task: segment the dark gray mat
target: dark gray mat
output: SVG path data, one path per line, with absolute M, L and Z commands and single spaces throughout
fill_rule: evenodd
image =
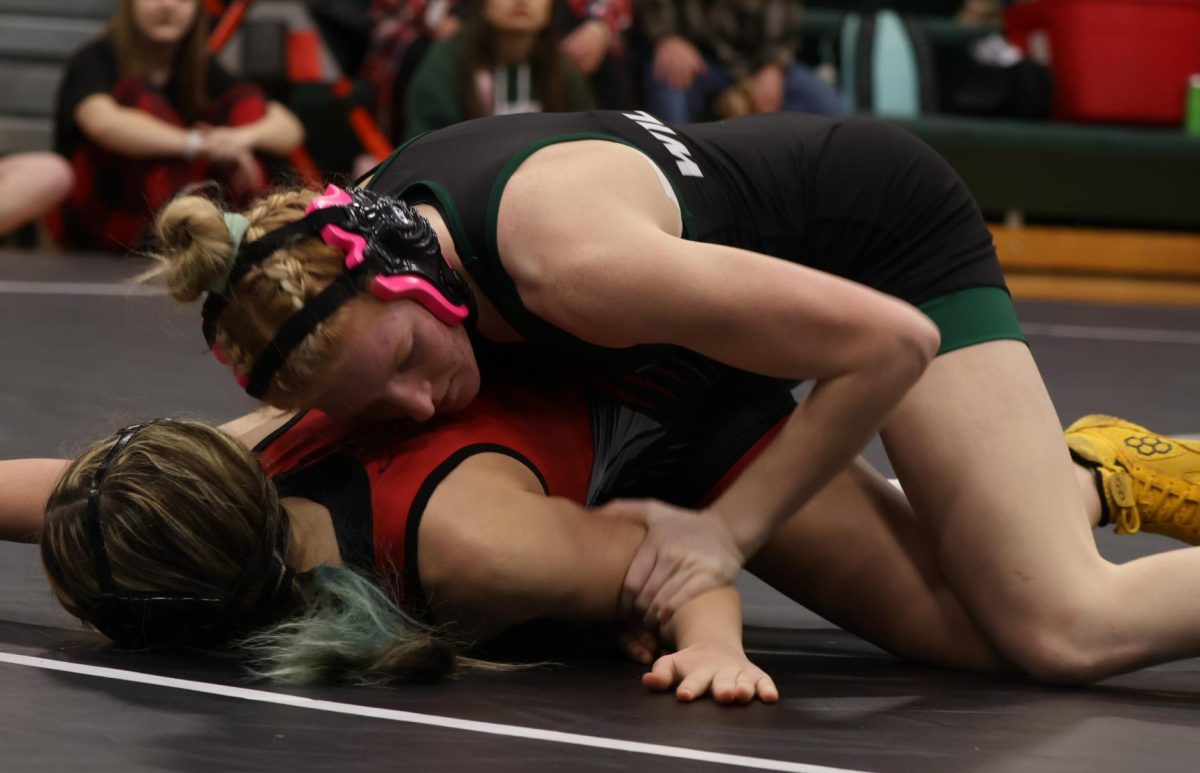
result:
M 709 703 L 681 706 L 666 696 L 647 695 L 636 682 L 641 669 L 612 656 L 596 642 L 571 636 L 559 646 L 563 667 L 392 689 L 335 687 L 282 691 L 325 700 L 815 765 L 874 771 L 1194 771 L 1200 744 L 1200 659 L 1151 668 L 1086 689 L 1056 689 L 1014 680 L 975 677 L 903 664 L 819 619 L 746 577 L 747 646 L 779 684 L 785 699 L 776 707 L 721 708 Z M 0 708 L 0 742 L 6 771 L 249 770 L 365 771 L 438 767 L 454 771 L 733 770 L 731 766 L 506 737 L 267 704 L 0 663 L 5 698 Z M 0 254 L 0 457 L 62 454 L 129 421 L 164 413 L 225 421 L 254 407 L 203 347 L 195 308 L 179 311 L 162 296 L 122 294 L 118 281 L 145 266 L 129 259 Z M 1020 317 L 1042 331 L 1029 338 L 1065 423 L 1085 412 L 1109 411 L 1166 431 L 1200 433 L 1193 397 L 1200 386 L 1200 343 L 1112 340 L 1105 328 L 1200 332 L 1200 311 L 1037 304 L 1020 304 Z M 52 603 L 31 546 L 0 545 L 0 652 L 247 687 L 235 664 L 208 657 L 170 653 L 133 654 L 108 651 Z M 1097 534 L 1105 554 L 1118 561 L 1176 545 L 1164 539 Z M 87 295 L 65 283 L 81 283 L 114 295 Z M 868 455 L 885 470 L 886 462 L 874 447 Z

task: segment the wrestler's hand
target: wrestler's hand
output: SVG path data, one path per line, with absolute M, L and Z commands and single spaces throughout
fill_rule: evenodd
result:
M 700 52 L 692 43 L 676 34 L 662 39 L 656 45 L 653 67 L 654 78 L 665 81 L 672 87 L 678 89 L 689 89 L 696 76 L 707 71 L 707 66 Z
M 701 593 L 731 582 L 737 574 L 745 560 L 732 533 L 721 518 L 709 512 L 682 509 L 654 500 L 618 500 L 596 510 L 604 516 L 625 518 L 646 525 L 647 532 L 630 565 L 622 588 L 621 609 L 626 614 L 643 613 L 645 625 L 650 626 L 667 622 L 682 605 Z
M 617 645 L 626 656 L 635 662 L 645 665 L 651 664 L 656 656 L 662 649 L 657 635 L 645 626 L 632 622 L 618 624 L 614 630 Z
M 562 39 L 561 46 L 564 54 L 571 59 L 579 70 L 586 75 L 590 75 L 597 69 L 607 53 L 611 37 L 611 33 L 607 25 L 600 21 L 588 20 L 579 25 Z
M 773 680 L 749 660 L 740 648 L 725 645 L 699 644 L 659 658 L 649 673 L 642 676 L 643 685 L 654 691 L 665 691 L 678 684 L 675 694 L 679 701 L 689 702 L 710 692 L 715 701 L 722 704 L 738 703 L 743 704 L 751 702 L 756 697 L 765 703 L 776 703 L 779 695 Z

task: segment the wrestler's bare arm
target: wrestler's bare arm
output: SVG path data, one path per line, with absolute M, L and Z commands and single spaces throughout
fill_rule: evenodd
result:
M 424 591 L 442 620 L 471 621 L 472 633 L 483 638 L 520 623 L 539 618 L 596 621 L 616 621 L 622 578 L 645 532 L 641 526 L 624 521 L 598 517 L 573 501 L 545 495 L 535 475 L 524 464 L 501 454 L 479 454 L 466 459 L 437 487 L 426 507 L 419 530 L 419 571 Z M 733 608 L 712 616 L 724 630 L 725 641 L 740 641 L 740 607 L 735 589 L 727 587 L 725 599 L 715 598 L 708 601 Z M 712 632 L 700 622 L 683 620 L 676 629 L 686 639 Z
M 46 504 L 57 482 L 70 463 L 66 459 L 20 459 L 0 461 L 0 540 L 20 542 L 36 542 L 39 537 Z M 266 407 L 222 425 L 221 429 L 239 438 L 249 449 L 291 418 L 292 414 Z
M 438 486 L 426 507 L 419 530 L 419 571 L 425 593 L 442 621 L 456 621 L 461 630 L 482 640 L 508 627 L 537 618 L 597 621 L 612 621 L 618 617 L 618 597 L 626 568 L 644 534 L 642 526 L 600 517 L 565 499 L 546 497 L 532 471 L 509 456 L 482 454 L 467 459 Z M 745 702 L 757 698 L 772 703 L 778 695 L 772 680 L 747 659 L 742 649 L 740 597 L 731 585 L 705 593 L 682 607 L 662 633 L 679 651 L 660 658 L 642 681 L 650 688 L 663 691 L 678 683 L 677 697 L 689 701 L 711 692 L 717 702 Z
M 46 504 L 56 483 L 68 464 L 67 460 L 55 459 L 23 459 L 0 461 L 0 540 L 20 542 L 36 542 L 39 538 Z
M 818 384 L 769 448 L 714 505 L 713 512 L 723 516 L 745 555 L 760 547 L 773 527 L 795 511 L 858 452 L 921 373 L 937 349 L 937 330 L 923 314 L 905 303 L 849 281 L 793 263 L 741 249 L 680 239 L 664 223 L 671 205 L 643 160 L 596 151 L 570 153 L 569 144 L 551 164 L 538 164 L 540 151 L 512 179 L 500 206 L 499 239 L 502 259 L 527 306 L 536 314 L 583 339 L 617 348 L 643 343 L 674 343 L 746 370 L 780 377 L 814 379 Z
M 501 454 L 479 454 L 466 459 L 437 487 L 426 507 L 419 530 L 419 571 L 426 594 L 442 619 L 470 620 L 483 636 L 535 618 L 615 620 L 619 593 L 625 570 L 645 532 L 635 524 L 594 517 L 574 502 L 545 495 L 535 475 L 524 464 Z

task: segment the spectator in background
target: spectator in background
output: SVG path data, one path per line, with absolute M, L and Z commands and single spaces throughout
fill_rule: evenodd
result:
M 798 46 L 797 34 L 801 4 L 795 0 L 637 0 L 642 29 L 653 47 L 653 64 L 647 79 L 646 98 L 648 110 L 669 125 L 699 121 L 711 112 L 721 117 L 785 110 L 833 115 L 844 112 L 835 90 L 794 59 Z
M 375 93 L 377 122 L 386 136 L 394 140 L 402 136 L 407 122 L 404 96 L 414 73 L 433 42 L 446 39 L 458 31 L 461 21 L 457 14 L 457 0 L 372 0 L 370 15 L 374 23 L 370 48 L 362 72 L 363 78 L 372 85 Z
M 957 20 L 961 23 L 971 26 L 983 26 L 1002 27 L 1004 22 L 1004 13 L 1007 3 L 1002 0 L 964 0 L 956 15 Z
M 462 30 L 432 45 L 413 77 L 406 94 L 407 137 L 473 118 L 500 114 L 583 110 L 592 107 L 591 95 L 579 71 L 560 48 L 553 17 L 554 0 L 481 0 L 481 12 L 464 14 Z
M 380 127 L 389 138 L 404 136 L 407 119 L 405 94 L 418 67 L 434 42 L 447 39 L 459 30 L 462 22 L 458 0 L 373 0 L 370 12 L 374 25 L 371 48 L 363 68 L 363 78 L 374 86 L 376 97 L 376 114 Z M 587 79 L 598 107 L 622 109 L 635 107 L 634 89 L 628 63 L 624 36 L 632 21 L 632 0 L 554 0 L 564 8 L 556 27 L 561 35 L 560 43 L 563 52 Z M 468 5 L 465 12 L 480 11 L 477 3 Z
M 637 107 L 624 36 L 631 25 L 633 14 L 632 0 L 565 0 L 569 20 L 561 42 L 563 51 L 587 78 L 598 107 L 605 109 L 631 109 Z
M 185 184 L 212 178 L 221 181 L 238 200 L 261 193 L 266 185 L 265 172 L 255 153 L 284 156 L 303 143 L 303 128 L 284 106 L 267 100 L 257 87 L 236 81 L 206 55 L 207 24 L 198 0 L 120 0 L 106 32 L 77 52 L 68 64 L 57 99 L 55 150 L 71 162 L 75 176 L 74 189 L 50 222 L 57 238 L 66 246 L 81 249 L 128 249 L 139 244 L 153 212 L 160 208 Z
M 0 237 L 7 235 L 26 223 L 44 214 L 66 197 L 72 187 L 73 175 L 70 167 L 59 155 L 42 152 L 28 152 L 0 157 Z

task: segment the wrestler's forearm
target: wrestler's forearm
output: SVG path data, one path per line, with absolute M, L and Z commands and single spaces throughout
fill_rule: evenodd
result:
M 674 642 L 677 650 L 700 644 L 722 645 L 742 649 L 742 611 L 740 595 L 734 586 L 727 585 L 697 596 L 680 608 L 662 630 L 664 637 Z
M 798 511 L 830 479 L 855 458 L 922 373 L 928 358 L 923 352 L 910 355 L 886 357 L 838 376 L 819 381 L 801 405 L 794 411 L 772 442 L 709 508 L 725 521 L 745 558 L 754 555 L 777 527 Z
M 0 461 L 0 539 L 21 542 L 36 542 L 40 535 L 45 507 L 56 483 L 68 464 L 67 460 L 47 459 L 24 459 L 18 460 Z

